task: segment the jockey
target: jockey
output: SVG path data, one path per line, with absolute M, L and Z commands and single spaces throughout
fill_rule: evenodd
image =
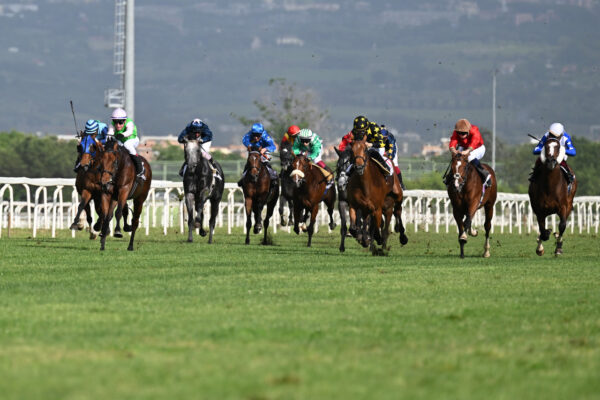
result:
M 323 147 L 322 146 L 322 141 L 320 137 L 309 129 L 301 129 L 298 135 L 298 140 L 296 140 L 293 147 L 293 151 L 295 155 L 306 153 L 308 159 L 322 168 L 331 172 L 324 162 L 321 159 Z
M 402 189 L 405 190 L 405 187 L 403 183 L 402 174 L 398 164 L 398 160 L 396 140 L 392 133 L 387 130 L 383 124 L 381 126 L 381 133 L 384 139 L 385 149 L 387 153 L 387 157 L 392 161 L 394 171 L 397 175 L 399 179 Z
M 288 129 L 286 133 L 284 135 L 280 143 L 280 148 L 283 147 L 284 143 L 288 143 L 293 146 L 299 132 L 300 132 L 300 128 L 296 125 L 291 125 Z
M 351 145 L 353 141 L 353 135 L 352 130 L 345 135 L 343 136 L 341 141 L 337 149 L 341 152 L 345 151 L 348 146 L 352 146 Z
M 261 123 L 256 123 L 252 125 L 251 130 L 245 134 L 242 140 L 243 145 L 247 147 L 248 151 L 259 151 L 262 155 L 261 160 L 268 170 L 271 180 L 271 186 L 278 184 L 278 176 L 276 171 L 271 166 L 269 162 L 271 156 L 268 154 L 276 150 L 275 144 L 272 138 L 264 128 Z M 247 166 L 246 164 L 241 178 L 238 182 L 238 186 L 242 186 L 242 181 L 247 171 Z
M 394 171 L 392 161 L 385 157 L 386 149 L 383 136 L 380 127 L 377 123 L 370 121 L 364 116 L 359 116 L 354 119 L 352 132 L 354 140 L 366 134 L 366 141 L 371 144 L 371 148 L 375 150 L 370 153 L 376 155 L 381 165 L 387 165 L 390 175 L 393 175 Z
M 538 144 L 533 151 L 533 155 L 539 155 L 542 151 L 549 137 L 552 137 L 558 139 L 561 145 L 565 147 L 565 155 L 563 160 L 560 165 L 566 176 L 569 184 L 571 184 L 574 180 L 574 176 L 566 162 L 568 156 L 576 156 L 576 150 L 573 145 L 570 135 L 565 131 L 564 126 L 560 123 L 553 123 L 545 134 L 541 138 Z M 538 158 L 535 165 L 529 180 L 533 182 L 537 176 L 542 163 L 540 159 Z
M 178 143 L 184 143 L 185 138 L 194 138 L 198 140 L 201 146 L 201 150 L 202 156 L 212 164 L 212 158 L 209 152 L 213 138 L 213 134 L 209 127 L 202 120 L 197 118 L 190 122 L 181 132 L 178 137 Z M 180 167 L 179 175 L 183 177 L 185 170 L 187 166 L 185 160 L 181 168 Z
M 472 124 L 466 119 L 459 119 L 455 125 L 455 128 L 451 136 L 449 146 L 450 152 L 454 155 L 458 153 L 468 156 L 468 160 L 476 169 L 481 176 L 486 187 L 491 187 L 491 180 L 489 172 L 481 166 L 480 159 L 485 155 L 485 148 L 483 140 L 478 127 Z
M 122 108 L 118 108 L 113 111 L 111 118 L 112 122 L 107 133 L 108 137 L 113 137 L 121 143 L 128 151 L 135 166 L 137 177 L 143 180 L 145 180 L 143 163 L 141 158 L 137 153 L 137 147 L 139 144 L 139 139 L 137 136 L 137 128 L 133 121 L 127 117 L 126 111 Z
M 106 137 L 108 130 L 108 126 L 97 120 L 91 119 L 86 122 L 85 129 L 82 135 L 96 135 L 96 139 L 102 143 L 106 142 Z M 81 146 L 81 141 L 84 136 L 80 136 L 78 140 L 78 144 L 77 148 L 78 152 L 78 155 L 73 171 L 77 172 L 80 167 L 80 163 L 83 152 L 83 148 Z

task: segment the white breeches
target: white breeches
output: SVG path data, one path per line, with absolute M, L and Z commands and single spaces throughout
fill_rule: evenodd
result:
M 206 142 L 202 143 L 201 147 L 202 149 L 202 154 L 205 159 L 210 160 L 211 158 L 210 152 L 210 148 L 212 144 L 212 141 L 208 141 L 210 142 Z
M 322 149 L 317 156 L 311 161 L 316 164 L 321 161 L 322 155 Z
M 485 146 L 481 145 L 479 148 L 475 149 L 469 153 L 468 160 L 469 162 L 476 158 L 479 160 L 484 157 L 485 151 Z M 465 150 L 462 146 L 458 146 L 457 150 L 461 151 Z
M 390 171 L 390 175 L 392 175 L 394 171 L 393 164 L 391 160 L 386 156 L 385 148 L 379 148 L 377 149 L 380 155 L 382 156 L 386 163 L 389 167 Z
M 137 150 L 136 150 L 139 144 L 139 138 L 135 138 L 127 140 L 123 143 L 123 145 L 128 151 L 131 155 L 135 155 L 137 154 Z

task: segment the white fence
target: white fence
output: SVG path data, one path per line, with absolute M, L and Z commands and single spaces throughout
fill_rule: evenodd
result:
M 22 228 L 31 229 L 34 238 L 40 230 L 49 230 L 54 238 L 58 229 L 68 229 L 76 214 L 79 201 L 74 185 L 75 179 L 58 179 L 0 178 L 0 238 L 14 228 Z M 152 181 L 152 186 L 141 217 L 140 226 L 148 236 L 150 227 L 160 227 L 166 236 L 167 229 L 178 227 L 181 233 L 187 228 L 185 204 L 182 200 L 183 188 L 182 182 L 161 181 Z M 445 191 L 429 190 L 406 190 L 403 211 L 403 222 L 412 226 L 415 232 L 419 230 L 440 232 L 440 228 L 446 232 L 456 226 L 452 214 L 450 201 Z M 492 231 L 503 233 L 524 233 L 537 232 L 537 223 L 529 205 L 528 195 L 522 194 L 498 193 Z M 600 196 L 575 197 L 573 212 L 570 217 L 567 229 L 572 233 L 598 233 L 600 222 Z M 244 203 L 241 190 L 236 184 L 227 183 L 217 219 L 217 227 L 226 226 L 229 234 L 233 228 L 245 225 Z M 328 216 L 322 204 L 317 220 L 319 225 L 328 224 Z M 271 226 L 277 232 L 280 218 L 277 206 Z M 481 209 L 475 216 L 474 226 L 482 226 L 484 217 Z M 15 188 L 24 191 L 25 201 L 15 201 Z M 548 222 L 556 231 L 557 217 L 550 217 Z M 64 191 L 71 192 L 70 199 L 65 199 Z M 339 224 L 339 215 L 336 209 L 334 217 Z M 290 227 L 282 228 L 289 233 Z M 85 214 L 81 218 L 85 222 Z M 209 222 L 205 217 L 205 225 Z

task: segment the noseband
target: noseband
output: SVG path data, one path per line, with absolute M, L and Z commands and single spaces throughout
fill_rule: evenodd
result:
M 455 181 L 455 186 L 457 190 L 458 193 L 462 192 L 462 190 L 467 181 L 468 173 L 470 167 L 470 163 L 466 160 L 466 166 L 463 173 L 459 173 L 458 168 L 460 165 L 457 163 L 465 162 L 465 158 L 459 158 L 461 159 L 456 159 L 456 170 L 454 174 L 453 173 L 453 177 Z M 457 188 L 456 184 L 458 184 Z
M 115 158 L 112 165 L 112 171 L 107 171 L 109 170 L 104 169 L 103 163 L 100 163 L 99 172 L 102 174 L 107 173 L 110 177 L 108 182 L 101 184 L 105 192 L 107 191 L 109 185 L 113 184 L 114 186 L 115 180 L 115 174 L 117 173 L 119 165 L 119 157 L 118 146 L 116 151 L 113 147 L 109 147 L 111 148 L 105 150 L 105 153 L 115 153 Z

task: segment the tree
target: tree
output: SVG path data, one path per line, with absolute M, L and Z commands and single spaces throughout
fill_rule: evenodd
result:
M 232 116 L 245 126 L 249 126 L 254 123 L 261 122 L 265 124 L 270 133 L 278 143 L 289 126 L 293 124 L 297 125 L 301 128 L 309 128 L 318 133 L 324 128 L 325 124 L 329 117 L 328 110 L 321 110 L 317 102 L 316 95 L 312 90 L 299 88 L 294 84 L 288 84 L 285 78 L 273 78 L 269 80 L 269 86 L 273 89 L 273 93 L 264 101 L 254 100 L 254 104 L 258 108 L 260 117 L 255 119 L 237 115 L 232 113 Z

